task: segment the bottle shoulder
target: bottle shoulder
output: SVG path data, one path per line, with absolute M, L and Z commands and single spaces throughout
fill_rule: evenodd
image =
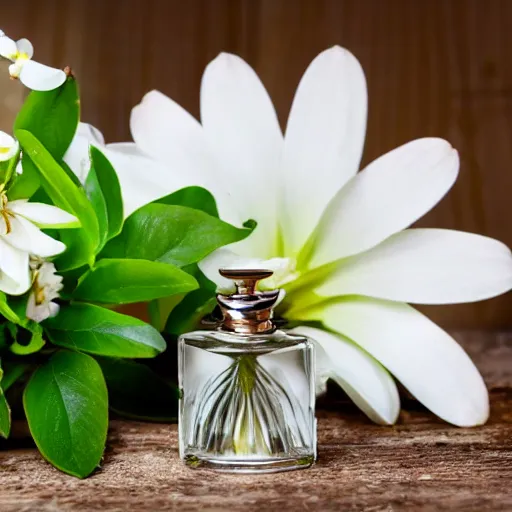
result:
M 297 347 L 298 348 L 309 348 L 312 344 L 311 340 L 304 336 L 289 333 L 282 330 L 277 330 L 269 334 L 247 335 L 234 333 L 217 330 L 199 330 L 183 334 L 179 338 L 179 343 L 185 344 L 207 349 L 225 348 L 232 350 L 250 351 L 251 352 L 267 351 L 270 349 L 277 349 Z

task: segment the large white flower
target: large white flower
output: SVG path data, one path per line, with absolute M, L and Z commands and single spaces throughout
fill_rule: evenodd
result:
M 22 39 L 15 41 L 6 36 L 4 32 L 0 30 L 0 55 L 13 63 L 9 67 L 10 76 L 15 79 L 19 79 L 25 86 L 33 90 L 46 91 L 54 89 L 63 84 L 66 79 L 66 75 L 64 71 L 41 64 L 32 60 L 34 51 L 33 46 L 30 41 L 26 39 Z
M 418 139 L 391 151 L 358 172 L 365 137 L 367 102 L 365 77 L 355 56 L 338 46 L 315 57 L 299 84 L 283 138 L 272 102 L 254 71 L 238 56 L 222 54 L 206 67 L 201 87 L 201 121 L 202 125 L 172 100 L 153 90 L 132 110 L 131 129 L 135 143 L 106 148 L 120 175 L 125 201 L 140 205 L 186 185 L 203 185 L 216 195 L 221 216 L 234 224 L 254 217 L 259 227 L 247 240 L 212 254 L 200 265 L 205 273 L 220 285 L 218 267 L 256 265 L 278 269 L 278 280 L 288 293 L 278 312 L 291 321 L 305 324 L 294 331 L 312 336 L 318 343 L 318 386 L 321 390 L 326 379 L 333 378 L 368 416 L 378 423 L 394 423 L 399 411 L 399 396 L 392 374 L 431 411 L 454 425 L 469 426 L 484 423 L 489 414 L 488 394 L 480 374 L 465 352 L 450 336 L 407 303 L 440 304 L 476 301 L 502 294 L 512 288 L 512 257 L 508 248 L 498 241 L 472 234 L 440 229 L 407 229 L 445 195 L 456 179 L 459 166 L 458 154 L 446 141 L 435 138 Z M 137 159 L 146 159 L 149 154 L 153 160 L 147 167 L 137 166 Z
M 74 216 L 54 206 L 40 203 L 34 203 L 23 200 L 8 201 L 6 194 L 2 191 L 0 198 L 0 290 L 10 295 L 20 295 L 26 292 L 31 286 L 32 282 L 29 265 L 29 259 L 30 255 L 45 258 L 62 253 L 66 247 L 63 243 L 43 233 L 39 228 L 59 228 L 77 226 L 78 220 Z

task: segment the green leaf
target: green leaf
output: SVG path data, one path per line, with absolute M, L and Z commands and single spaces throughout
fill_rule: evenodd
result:
M 0 291 L 0 314 L 7 320 L 18 325 L 21 321 L 20 317 L 15 313 L 8 304 L 6 294 Z
M 48 319 L 44 322 L 44 328 L 51 342 L 56 345 L 94 354 L 116 357 L 137 358 L 151 358 L 162 352 L 167 348 L 164 340 L 158 331 L 148 324 L 136 318 L 90 304 L 73 303 L 68 305 L 64 305 L 56 317 Z
M 108 421 L 108 404 L 107 389 L 100 366 L 92 357 L 77 352 L 65 351 L 58 351 L 44 365 L 37 369 L 26 386 L 23 399 L 25 411 L 31 433 L 42 456 L 60 470 L 80 478 L 88 476 L 98 465 L 102 457 L 106 440 Z
M 129 360 L 105 358 L 97 358 L 103 372 L 108 388 L 110 409 L 119 414 L 129 418 L 156 421 L 175 421 L 177 417 L 178 403 L 178 390 L 176 386 L 165 381 L 145 365 Z
M 31 132 L 57 161 L 61 160 L 68 148 L 75 134 L 80 118 L 80 104 L 76 80 L 69 76 L 65 83 L 56 89 L 49 91 L 32 91 L 28 96 L 19 112 L 14 124 L 14 131 L 23 130 Z
M 201 187 L 195 186 L 190 186 L 181 189 L 173 193 L 155 201 L 155 203 L 171 205 L 179 205 L 188 207 L 202 211 L 214 217 L 219 217 L 215 199 L 213 195 L 207 190 Z
M 23 321 L 24 327 L 18 326 L 16 334 L 15 341 L 10 347 L 11 352 L 17 355 L 23 356 L 32 354 L 41 350 L 45 343 L 43 336 L 43 328 L 37 323 L 29 320 L 24 322 Z
M 165 325 L 164 332 L 175 335 L 179 335 L 197 329 L 202 318 L 211 313 L 217 304 L 216 295 L 216 285 L 205 277 L 203 273 L 196 267 L 193 274 L 198 282 L 200 287 L 196 290 L 188 294 L 177 306 L 172 309 Z
M 5 393 L 17 380 L 24 376 L 27 371 L 31 368 L 31 364 L 23 362 L 13 361 L 6 361 L 3 368 L 4 374 L 1 380 L 1 386 Z
M 17 130 L 15 134 L 24 150 L 32 160 L 37 167 L 43 188 L 50 197 L 55 205 L 73 214 L 80 220 L 82 228 L 71 231 L 63 230 L 61 240 L 68 247 L 63 255 L 58 258 L 58 266 L 60 270 L 67 270 L 93 263 L 95 251 L 99 243 L 99 232 L 98 221 L 93 208 L 86 196 L 84 190 L 76 186 L 66 173 L 45 148 L 30 132 L 23 130 Z
M 0 435 L 6 439 L 9 437 L 11 425 L 11 411 L 3 391 L 0 387 Z
M 123 304 L 147 301 L 154 299 L 188 292 L 197 288 L 197 282 L 193 277 L 177 267 L 157 262 L 133 259 L 102 259 L 95 266 L 82 276 L 73 295 L 74 299 L 111 304 Z
M 18 199 L 25 199 L 29 198 L 39 189 L 40 185 L 39 173 L 35 165 L 26 154 L 23 154 L 21 159 L 23 172 L 21 175 L 17 175 L 14 180 L 12 186 L 8 189 L 7 194 L 10 201 Z
M 239 229 L 201 211 L 181 206 L 158 204 L 153 203 L 145 206 L 136 211 L 126 220 L 121 234 L 110 242 L 105 248 L 104 255 L 115 258 L 132 258 L 156 261 L 182 266 L 197 262 L 218 248 L 246 238 L 252 231 L 248 229 Z
M 116 172 L 106 157 L 96 147 L 91 147 L 90 152 L 92 165 L 86 180 L 85 187 L 86 192 L 98 218 L 100 237 L 100 242 L 99 251 L 107 241 L 120 233 L 123 225 L 123 204 L 120 187 Z

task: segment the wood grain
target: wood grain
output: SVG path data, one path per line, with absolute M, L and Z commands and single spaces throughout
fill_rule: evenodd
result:
M 0 452 L 0 508 L 1 512 L 56 511 L 157 511 L 164 510 L 207 511 L 242 510 L 249 512 L 262 510 L 349 511 L 459 511 L 492 512 L 512 510 L 512 334 L 466 333 L 455 334 L 481 370 L 491 392 L 491 418 L 485 426 L 471 429 L 461 429 L 445 424 L 410 400 L 406 400 L 398 424 L 393 427 L 381 427 L 372 424 L 338 393 L 333 393 L 321 403 L 319 411 L 319 460 L 312 469 L 264 476 L 218 474 L 184 467 L 177 456 L 177 425 L 160 425 L 114 420 L 111 424 L 107 450 L 102 469 L 88 479 L 81 481 L 59 473 L 41 459 L 35 449 L 25 447 L 19 441 L 16 449 Z
M 464 230 L 492 236 L 512 245 L 511 211 L 512 175 L 512 70 L 510 51 L 512 47 L 512 0 L 186 0 L 27 0 L 2 4 L 2 28 L 13 37 L 30 36 L 40 60 L 56 66 L 72 65 L 81 83 L 83 119 L 101 128 L 108 141 L 129 140 L 129 111 L 147 91 L 156 88 L 169 95 L 198 117 L 199 113 L 199 87 L 203 67 L 221 51 L 238 53 L 257 70 L 273 99 L 283 127 L 299 79 L 312 58 L 322 50 L 338 43 L 350 49 L 360 59 L 368 78 L 370 111 L 364 163 L 411 139 L 426 136 L 447 137 L 460 152 L 462 165 L 458 182 L 440 205 L 422 219 L 417 225 Z M 512 299 L 510 295 L 481 304 L 422 309 L 447 328 L 512 328 Z M 22 98 L 21 87 L 4 79 L 0 81 L 3 104 L 0 110 L 1 128 L 8 129 Z

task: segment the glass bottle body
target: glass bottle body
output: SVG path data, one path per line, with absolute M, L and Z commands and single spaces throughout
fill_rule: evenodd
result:
M 223 471 L 246 472 L 271 472 L 309 467 L 316 459 L 316 434 L 313 343 L 306 338 L 277 331 L 270 334 L 246 335 L 217 331 L 199 331 L 183 335 L 179 340 L 179 378 L 180 382 L 179 437 L 180 456 L 190 467 L 207 467 Z

